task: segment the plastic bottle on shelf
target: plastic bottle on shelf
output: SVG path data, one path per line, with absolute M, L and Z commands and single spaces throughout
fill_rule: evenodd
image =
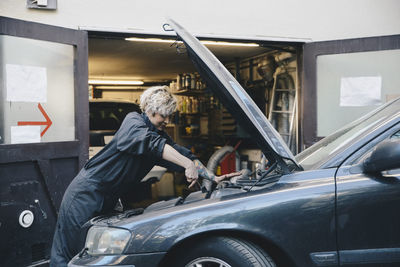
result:
M 175 81 L 171 81 L 169 85 L 171 91 L 176 91 L 177 90 L 176 83 Z
M 198 73 L 197 75 L 196 82 L 196 88 L 197 90 L 201 90 L 202 88 L 202 82 L 201 77 Z
M 177 98 L 177 106 L 178 112 L 182 113 L 182 103 L 181 98 Z
M 195 80 L 196 78 L 195 83 L 195 88 L 196 90 L 200 90 L 200 79 L 199 75 L 194 76 L 196 77 Z
M 191 97 L 191 104 L 192 102 L 191 107 L 192 108 L 191 113 L 196 113 L 196 102 L 195 104 L 196 101 L 194 97 Z
M 190 89 L 191 82 L 191 78 L 190 74 L 186 74 L 185 77 L 185 89 L 186 89 L 190 90 L 191 88 Z
M 200 89 L 203 90 L 207 89 L 206 88 L 206 83 L 203 81 L 201 81 L 201 85 Z
M 185 97 L 183 97 L 182 100 L 182 112 L 183 114 L 187 113 L 187 103 Z
M 180 88 L 181 90 L 185 89 L 185 75 L 184 74 L 180 74 L 180 78 L 181 82 Z
M 190 74 L 191 79 L 190 80 L 190 89 L 195 90 L 193 89 L 197 89 L 195 87 L 196 81 L 195 74 L 191 73 L 193 74 Z

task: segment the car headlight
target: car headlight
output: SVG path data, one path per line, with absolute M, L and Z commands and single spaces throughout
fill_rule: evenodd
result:
M 125 248 L 129 240 L 130 240 L 131 234 L 128 230 L 117 228 L 94 226 L 89 229 L 86 239 L 85 247 L 87 248 L 87 252 L 92 255 L 113 254 L 121 254 Z

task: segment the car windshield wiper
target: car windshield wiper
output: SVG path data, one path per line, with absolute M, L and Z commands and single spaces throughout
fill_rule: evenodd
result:
M 263 175 L 258 179 L 254 182 L 254 184 L 246 191 L 251 191 L 251 189 L 255 186 L 261 181 L 265 178 L 266 178 L 268 174 L 272 172 L 274 170 L 275 170 L 278 165 L 276 161 L 275 164 L 274 162 Z

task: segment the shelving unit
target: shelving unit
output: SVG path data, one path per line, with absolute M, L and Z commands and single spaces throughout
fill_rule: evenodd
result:
M 206 88 L 201 90 L 194 89 L 190 90 L 185 89 L 172 91 L 172 93 L 181 98 L 178 105 L 179 115 L 180 138 L 187 140 L 193 139 L 202 140 L 211 143 L 215 143 L 216 140 L 221 140 L 225 137 L 235 135 L 236 131 L 236 122 L 229 112 L 223 107 L 215 97 L 211 94 L 211 90 Z M 192 98 L 192 97 L 196 98 L 198 112 L 182 112 L 182 109 L 183 101 L 187 101 L 187 97 Z M 187 105 L 183 109 L 188 109 Z
M 294 49 L 278 49 L 277 51 L 265 53 L 256 57 L 248 58 L 231 63 L 229 67 L 230 71 L 243 86 L 274 127 L 280 134 L 294 154 L 298 153 L 298 119 L 297 96 L 299 91 L 298 82 L 297 51 Z M 185 131 L 180 131 L 183 139 L 207 139 L 207 143 L 224 143 L 238 139 L 248 140 L 251 144 L 251 134 L 247 133 L 234 119 L 228 111 L 211 99 L 213 97 L 207 85 L 200 81 L 200 87 L 193 89 L 184 88 L 173 92 L 177 96 L 193 98 L 200 100 L 206 98 L 209 106 L 212 103 L 213 108 L 207 107 L 207 111 L 212 113 L 212 115 L 187 112 L 179 114 L 189 120 L 191 124 L 200 125 L 200 118 L 203 118 L 203 126 L 206 117 L 208 130 L 207 134 L 196 134 L 185 136 Z M 197 83 L 199 76 L 194 75 Z M 187 74 L 178 77 L 189 77 Z M 188 84 L 181 80 L 181 84 Z

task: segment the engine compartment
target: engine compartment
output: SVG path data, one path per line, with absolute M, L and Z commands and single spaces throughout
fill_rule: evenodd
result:
M 228 180 L 217 183 L 209 180 L 203 179 L 202 183 L 201 190 L 193 192 L 184 197 L 177 197 L 167 200 L 158 201 L 144 208 L 137 208 L 125 210 L 111 214 L 99 216 L 92 219 L 86 223 L 87 225 L 100 224 L 104 224 L 108 225 L 121 220 L 144 213 L 170 208 L 175 206 L 184 205 L 208 199 L 220 199 L 229 196 L 246 193 L 252 191 L 264 189 L 272 186 L 277 183 L 282 175 L 282 173 L 277 164 L 273 164 L 266 170 L 259 170 L 257 172 L 251 172 L 246 169 L 241 171 L 241 175 L 233 177 Z
M 269 176 L 266 176 L 271 172 L 265 171 L 265 173 L 258 179 L 253 178 L 249 172 L 244 172 L 241 176 L 232 178 L 228 181 L 224 181 L 218 184 L 213 183 L 208 180 L 203 180 L 202 190 L 190 193 L 186 198 L 180 197 L 175 198 L 165 201 L 160 201 L 152 204 L 145 209 L 144 208 L 144 212 L 148 212 L 167 208 L 175 206 L 187 204 L 197 202 L 206 199 L 212 199 L 225 197 L 225 196 L 243 193 L 253 190 L 257 190 L 272 186 L 278 181 L 281 175 L 277 174 L 273 174 Z

